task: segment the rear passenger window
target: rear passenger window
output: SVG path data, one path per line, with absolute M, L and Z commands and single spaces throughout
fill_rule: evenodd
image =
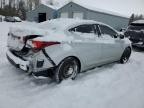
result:
M 69 31 L 74 32 L 87 33 L 95 33 L 94 26 L 92 25 L 81 25 L 79 26 L 78 26 L 69 30 Z
M 101 34 L 107 36 L 113 37 L 117 35 L 117 33 L 112 29 L 104 25 L 100 25 Z

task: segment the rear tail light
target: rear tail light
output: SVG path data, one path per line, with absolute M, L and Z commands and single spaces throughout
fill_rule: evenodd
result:
M 33 40 L 31 42 L 31 47 L 34 49 L 40 49 L 44 47 L 50 46 L 58 44 L 60 44 L 60 42 L 56 42 L 52 41 L 46 42 Z

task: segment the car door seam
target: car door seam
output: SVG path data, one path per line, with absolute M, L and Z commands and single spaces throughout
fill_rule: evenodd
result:
M 48 54 L 45 49 L 42 49 L 42 51 L 45 56 L 51 64 L 55 67 L 57 65 L 55 63 Z

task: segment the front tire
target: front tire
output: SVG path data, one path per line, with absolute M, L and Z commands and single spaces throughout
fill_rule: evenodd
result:
M 122 56 L 120 60 L 120 63 L 124 64 L 125 63 L 129 60 L 131 53 L 131 48 L 127 47 L 124 51 Z
M 79 64 L 77 60 L 76 59 L 72 57 L 69 57 L 65 59 L 60 63 L 55 72 L 55 79 L 57 83 L 59 83 L 63 80 L 67 79 L 71 79 L 74 80 L 79 72 L 80 70 Z

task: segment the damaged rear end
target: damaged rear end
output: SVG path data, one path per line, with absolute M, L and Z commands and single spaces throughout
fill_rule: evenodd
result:
M 47 76 L 48 74 L 47 75 L 48 70 L 53 70 L 56 66 L 56 65 L 45 50 L 45 47 L 48 47 L 53 45 L 60 44 L 60 42 L 50 41 L 43 41 L 35 40 L 40 37 L 43 37 L 48 34 L 47 33 L 43 31 L 38 29 L 29 31 L 31 30 L 24 28 L 26 29 L 20 28 L 11 28 L 10 32 L 8 34 L 8 38 L 7 47 L 8 45 L 7 57 L 11 64 L 12 64 L 18 68 L 19 68 L 27 72 L 32 73 L 36 76 Z M 40 33 L 37 32 L 40 31 Z

